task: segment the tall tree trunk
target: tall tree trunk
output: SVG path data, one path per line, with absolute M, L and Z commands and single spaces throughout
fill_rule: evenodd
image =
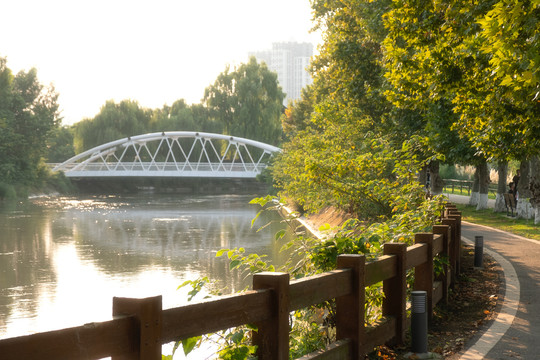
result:
M 474 177 L 471 194 L 470 196 L 469 203 L 470 206 L 476 206 L 478 205 L 479 195 L 479 170 L 477 165 L 475 169 Z
M 428 166 L 424 166 L 420 171 L 418 174 L 418 179 L 419 183 L 423 185 L 426 192 L 426 194 L 429 190 L 429 186 L 427 182 L 428 176 Z
M 429 165 L 430 178 L 431 184 L 431 193 L 435 195 L 437 195 L 442 194 L 444 186 L 444 182 L 440 176 L 439 171 L 440 166 L 440 162 L 438 161 L 431 161 Z
M 476 211 L 478 210 L 488 209 L 488 198 L 490 178 L 489 177 L 489 170 L 487 162 L 483 161 L 477 168 L 478 169 L 479 193 L 479 197 Z
M 427 175 L 427 171 L 428 167 L 426 166 L 425 166 L 419 171 L 418 175 L 418 179 L 419 183 L 425 186 L 426 185 Z
M 506 184 L 508 172 L 508 163 L 505 159 L 498 162 L 498 185 L 495 203 L 494 212 L 506 212 L 506 207 L 504 197 L 504 195 L 507 191 L 507 184 Z
M 517 196 L 518 198 L 516 208 L 517 218 L 531 219 L 535 215 L 531 205 L 530 200 L 531 196 L 531 192 L 529 188 L 529 184 L 530 162 L 527 160 L 523 160 L 520 165 L 520 173 L 521 173 L 519 181 L 517 185 Z
M 534 215 L 535 213 L 534 221 L 535 225 L 540 223 L 540 158 L 537 156 L 530 160 L 530 186 L 529 186 L 531 193 L 531 202 L 534 209 Z

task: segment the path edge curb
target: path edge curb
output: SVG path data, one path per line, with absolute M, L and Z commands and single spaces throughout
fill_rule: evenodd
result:
M 511 326 L 516 316 L 519 305 L 520 297 L 520 283 L 513 265 L 505 257 L 490 249 L 484 248 L 485 252 L 498 262 L 502 269 L 502 273 L 504 280 L 504 292 L 502 305 L 498 314 L 489 327 L 485 331 L 480 338 L 462 353 L 459 359 L 466 360 L 484 359 L 488 353 L 504 335 Z M 462 236 L 462 241 L 474 245 L 474 241 Z M 497 229 L 492 228 L 481 225 L 474 224 L 472 225 L 481 226 L 493 230 L 502 231 Z M 519 237 L 524 240 L 534 241 L 526 238 Z

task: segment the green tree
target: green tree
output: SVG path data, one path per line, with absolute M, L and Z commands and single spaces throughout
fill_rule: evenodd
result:
M 33 68 L 27 72 L 23 71 L 14 76 L 7 66 L 6 58 L 0 58 L 0 182 L 29 186 L 37 184 L 42 176 L 42 158 L 47 152 L 46 142 L 49 132 L 60 124 L 57 101 L 58 95 L 52 86 L 46 87 L 39 83 L 37 76 L 37 70 Z
M 430 1 L 395 1 L 393 9 L 385 18 L 390 33 L 385 41 L 388 63 L 388 77 L 393 85 L 392 101 L 396 102 L 423 105 L 435 101 L 449 101 L 455 116 L 453 128 L 459 131 L 460 136 L 472 144 L 476 153 L 481 155 L 479 163 L 486 159 L 504 160 L 513 159 L 522 160 L 538 154 L 539 123 L 538 80 L 539 51 L 538 46 L 540 9 L 538 1 L 518 1 L 494 0 L 479 2 L 468 2 L 456 0 L 450 2 Z
M 488 180 L 484 165 L 489 156 L 485 149 L 478 146 L 478 139 L 467 135 L 468 128 L 462 125 L 463 114 L 457 105 L 462 99 L 473 97 L 473 94 L 486 86 L 480 82 L 472 86 L 471 79 L 484 77 L 489 56 L 480 52 L 478 45 L 471 43 L 470 39 L 478 38 L 481 29 L 476 20 L 490 9 L 494 1 L 486 1 L 478 3 L 455 1 L 449 2 L 429 1 L 395 1 L 391 10 L 384 17 L 388 33 L 384 43 L 385 49 L 386 77 L 392 85 L 387 92 L 389 99 L 398 107 L 416 109 L 426 120 L 426 135 L 430 140 L 434 150 L 444 155 L 448 163 L 472 164 L 478 166 L 479 183 L 486 184 Z M 470 203 L 482 208 L 487 207 L 487 186 L 478 187 L 480 194 L 475 191 Z M 500 108 L 499 104 L 493 106 Z
M 527 1 L 516 1 L 500 0 L 485 12 L 477 16 L 475 20 L 481 28 L 477 37 L 468 37 L 464 51 L 476 48 L 475 58 L 487 58 L 481 72 L 470 74 L 468 90 L 455 101 L 457 109 L 462 113 L 461 124 L 468 127 L 470 137 L 489 154 L 506 156 L 510 155 L 518 159 L 540 153 L 540 70 L 540 4 L 539 0 Z M 479 90 L 475 92 L 473 87 Z
M 284 134 L 287 138 L 295 137 L 299 132 L 304 130 L 311 126 L 311 118 L 314 111 L 314 96 L 313 87 L 307 86 L 301 90 L 301 99 L 293 101 L 291 100 L 281 117 L 282 126 Z
M 351 1 L 314 1 L 313 6 L 319 26 L 324 29 L 324 41 L 311 66 L 314 81 L 307 105 L 309 120 L 298 105 L 287 111 L 285 120 L 292 130 L 290 141 L 283 146 L 283 152 L 278 156 L 273 174 L 284 195 L 308 211 L 316 211 L 331 204 L 365 220 L 374 220 L 381 216 L 387 218 L 393 215 L 395 199 L 392 194 L 401 193 L 397 189 L 407 181 L 398 177 L 395 171 L 403 150 L 403 141 L 416 134 L 419 117 L 413 111 L 397 109 L 386 97 L 384 92 L 387 85 L 384 75 L 381 41 L 386 37 L 386 29 L 382 25 L 382 16 L 390 5 L 390 1 L 357 2 Z M 409 155 L 419 164 L 427 156 L 420 147 L 408 148 L 415 153 Z M 426 144 L 421 138 L 415 137 L 420 144 Z
M 47 139 L 47 148 L 46 161 L 50 163 L 62 163 L 70 158 L 75 155 L 73 144 L 74 137 L 72 128 L 64 126 L 51 130 Z
M 222 124 L 211 117 L 207 108 L 202 104 L 192 104 L 191 109 L 195 125 L 198 124 L 198 130 L 206 132 L 215 133 L 219 134 L 223 133 L 223 124 Z
M 170 106 L 165 105 L 162 109 L 157 109 L 152 112 L 151 126 L 150 124 L 151 131 L 190 131 L 194 130 L 195 126 L 189 105 L 184 102 L 186 101 L 182 99 L 176 101 Z
M 383 131 L 389 124 L 388 114 L 391 109 L 391 105 L 384 96 L 384 81 L 382 63 L 381 41 L 387 32 L 381 24 L 381 15 L 390 4 L 389 0 L 379 0 L 370 2 L 346 1 L 314 1 L 313 6 L 319 26 L 325 30 L 325 41 L 321 46 L 319 55 L 314 58 L 312 63 L 313 83 L 317 113 L 313 119 L 318 125 L 324 127 L 326 121 L 353 122 L 367 130 Z
M 137 102 L 129 100 L 124 100 L 117 104 L 113 101 L 107 101 L 105 105 L 101 108 L 100 113 L 92 119 L 86 119 L 76 124 L 75 127 L 74 144 L 76 152 L 79 153 L 105 143 L 126 137 L 147 133 L 150 128 L 152 110 L 141 108 Z
M 277 75 L 269 70 L 265 64 L 258 64 L 255 58 L 251 57 L 247 64 L 242 64 L 231 73 L 228 66 L 218 77 L 214 83 L 205 90 L 204 101 L 212 116 L 223 125 L 223 131 L 228 134 L 265 142 L 271 144 L 278 144 L 281 139 L 281 129 L 280 118 L 283 108 L 284 95 L 277 81 Z
M 535 223 L 540 223 L 540 192 L 536 190 L 540 188 L 540 169 L 537 165 L 540 152 L 540 1 L 514 1 L 500 0 L 484 14 L 476 19 L 482 28 L 478 37 L 468 39 L 469 48 L 477 47 L 481 56 L 489 58 L 483 72 L 470 77 L 467 92 L 456 101 L 456 107 L 462 114 L 460 119 L 461 125 L 467 128 L 469 138 L 474 139 L 475 143 L 489 155 L 507 160 L 512 158 L 522 162 L 522 169 L 527 169 L 528 176 L 522 176 L 518 185 L 519 197 L 517 211 L 519 217 L 529 218 L 533 216 L 532 204 L 536 209 Z
M 176 101 L 170 106 L 165 105 L 162 109 L 157 109 L 152 112 L 151 131 L 195 131 L 221 133 L 221 128 L 220 123 L 210 118 L 207 109 L 200 104 L 188 105 L 183 98 Z
M 205 89 L 204 102 L 211 116 L 221 123 L 225 132 L 230 134 L 234 119 L 234 110 L 237 105 L 237 101 L 235 91 L 234 78 L 234 74 L 230 72 L 230 68 L 227 64 L 225 71 L 219 74 L 213 85 Z

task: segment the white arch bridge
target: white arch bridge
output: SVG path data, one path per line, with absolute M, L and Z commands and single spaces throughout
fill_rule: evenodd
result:
M 117 140 L 101 145 L 77 155 L 60 164 L 54 166 L 53 171 L 63 171 L 67 177 L 75 178 L 98 177 L 187 177 L 210 178 L 254 178 L 265 169 L 272 154 L 281 150 L 277 147 L 260 142 L 243 138 L 211 133 L 176 131 L 144 134 Z

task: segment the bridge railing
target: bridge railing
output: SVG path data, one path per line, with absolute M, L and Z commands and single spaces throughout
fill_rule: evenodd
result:
M 67 176 L 76 178 L 81 177 L 146 177 L 150 176 L 155 177 L 190 177 L 223 178 L 256 178 L 268 166 L 264 164 L 238 163 L 205 163 L 195 164 L 187 162 L 169 163 L 171 162 L 125 162 L 121 163 L 105 163 L 73 164 L 65 165 L 64 170 Z
M 252 338 L 258 349 L 258 359 L 287 359 L 289 350 L 289 312 L 335 298 L 337 304 L 336 315 L 337 341 L 324 350 L 302 357 L 302 359 L 356 359 L 372 350 L 375 346 L 390 342 L 404 343 L 408 323 L 406 274 L 409 269 L 415 269 L 414 290 L 426 290 L 428 317 L 432 315 L 433 308 L 439 301 L 448 301 L 448 290 L 455 280 L 460 267 L 461 214 L 449 206 L 441 225 L 434 226 L 432 233 L 415 234 L 415 245 L 408 247 L 404 244 L 389 243 L 384 246 L 384 255 L 372 262 L 366 262 L 364 255 L 341 255 L 338 259 L 338 269 L 303 279 L 290 281 L 287 273 L 264 273 L 253 275 L 253 291 L 226 296 L 165 310 L 161 307 L 161 296 L 142 299 L 113 298 L 113 320 L 71 328 L 0 340 L 0 352 L 2 359 L 96 359 L 110 356 L 114 359 L 161 359 L 161 344 L 218 331 L 245 324 L 255 324 L 258 329 Z M 364 316 L 366 287 L 382 281 L 385 295 L 382 311 L 384 319 L 375 326 L 366 326 Z M 448 256 L 449 265 L 443 265 L 443 275 L 435 279 L 433 261 L 436 255 Z
M 196 164 L 188 162 L 123 162 L 121 163 L 91 163 L 82 165 L 77 163 L 71 164 L 65 166 L 66 171 L 76 170 L 81 172 L 104 171 L 104 170 L 111 171 L 161 171 L 208 171 L 212 172 L 219 171 L 242 171 L 259 172 L 266 168 L 267 164 L 237 163 L 223 163 L 217 162 Z

